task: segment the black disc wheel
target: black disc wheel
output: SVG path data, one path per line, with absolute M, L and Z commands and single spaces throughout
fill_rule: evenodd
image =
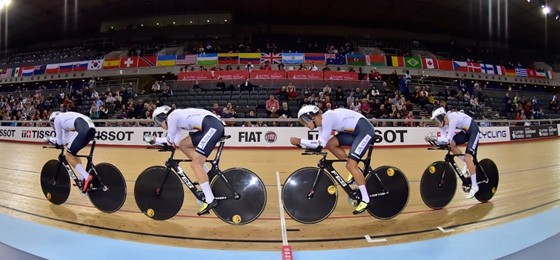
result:
M 174 173 L 170 171 L 166 174 L 166 168 L 161 166 L 153 166 L 143 171 L 138 177 L 135 183 L 134 193 L 137 206 L 147 216 L 153 219 L 160 220 L 166 220 L 176 215 L 182 206 L 184 198 L 184 192 L 182 184 L 178 177 Z
M 457 178 L 455 173 L 450 164 L 441 161 L 437 161 L 428 166 L 421 177 L 420 184 L 420 192 L 422 199 L 427 206 L 433 209 L 441 209 L 448 205 L 454 196 L 457 188 Z
M 42 190 L 46 198 L 52 203 L 56 205 L 59 205 L 63 203 L 68 199 L 70 192 L 70 179 L 68 174 L 64 166 L 57 160 L 49 160 L 43 167 L 41 171 L 41 184 Z
M 479 162 L 477 169 L 477 180 L 479 187 L 479 191 L 475 195 L 476 199 L 481 202 L 486 202 L 490 200 L 495 194 L 497 190 L 499 181 L 499 172 L 497 167 L 495 163 L 490 159 L 484 159 Z M 483 183 L 480 183 L 481 180 L 487 180 Z M 485 174 L 486 178 L 483 177 Z
M 228 223 L 238 225 L 250 223 L 258 218 L 264 210 L 267 200 L 267 194 L 265 186 L 261 179 L 254 173 L 248 169 L 240 168 L 233 168 L 223 171 L 223 177 L 217 174 L 212 181 L 211 185 L 215 198 L 226 198 L 219 201 L 218 206 L 213 209 L 214 212 L 219 218 Z M 235 191 L 240 197 L 235 199 Z M 230 184 L 229 188 L 225 180 Z
M 380 219 L 389 219 L 394 217 L 401 213 L 407 204 L 409 195 L 409 187 L 407 178 L 401 170 L 393 166 L 381 166 L 376 169 L 366 177 L 366 187 L 370 196 L 370 203 L 367 209 L 368 212 L 373 216 Z
M 126 182 L 120 170 L 113 165 L 108 163 L 100 163 L 94 167 L 97 177 L 92 179 L 92 188 L 88 191 L 88 195 L 93 205 L 101 211 L 108 213 L 114 212 L 120 209 L 126 200 L 127 191 Z
M 308 167 L 299 169 L 290 175 L 284 184 L 282 191 L 282 199 L 286 213 L 296 221 L 306 224 L 318 223 L 328 217 L 334 210 L 337 200 L 337 191 L 333 178 L 324 172 L 319 172 L 319 178 L 315 189 L 309 197 L 308 195 L 312 190 L 313 183 L 319 171 L 319 168 Z

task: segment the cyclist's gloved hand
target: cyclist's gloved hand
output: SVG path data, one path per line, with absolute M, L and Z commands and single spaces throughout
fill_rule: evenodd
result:
M 437 138 L 436 143 L 439 146 L 448 146 L 449 144 L 449 142 L 447 138 L 442 136 L 441 136 Z
M 155 145 L 155 141 L 154 139 L 151 135 L 147 134 L 148 135 L 144 135 L 144 140 L 145 142 L 153 145 L 154 143 Z
M 437 136 L 432 132 L 431 132 L 425 136 L 424 140 L 427 142 L 436 142 L 437 140 Z

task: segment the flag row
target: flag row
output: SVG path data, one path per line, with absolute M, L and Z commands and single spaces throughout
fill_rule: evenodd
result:
M 28 66 L 0 69 L 0 78 L 17 77 L 24 77 L 36 75 L 64 73 L 104 69 L 120 69 L 144 67 L 185 65 L 207 66 L 226 65 L 267 64 L 273 65 L 282 63 L 288 66 L 304 64 L 327 65 L 349 65 L 353 66 L 398 67 L 421 69 L 429 69 L 490 74 L 519 77 L 550 79 L 554 78 L 552 71 L 539 71 L 528 68 L 510 68 L 498 65 L 465 61 L 458 61 L 420 57 L 395 56 L 387 55 L 343 54 L 309 53 L 208 53 L 210 54 L 139 56 L 107 58 L 103 59 L 71 62 L 32 66 Z

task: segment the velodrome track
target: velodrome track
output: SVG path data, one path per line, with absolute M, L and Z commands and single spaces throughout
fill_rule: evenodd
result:
M 282 242 L 275 172 L 279 170 L 282 183 L 291 172 L 301 167 L 317 165 L 318 156 L 301 156 L 298 149 L 226 149 L 222 155 L 221 168 L 244 167 L 253 170 L 262 178 L 267 187 L 268 203 L 261 217 L 248 225 L 235 226 L 224 223 L 212 214 L 202 217 L 196 216 L 196 203 L 190 194 L 185 194 L 185 202 L 178 215 L 166 221 L 155 221 L 147 217 L 137 209 L 134 199 L 134 181 L 142 170 L 153 165 L 162 165 L 167 155 L 140 148 L 96 147 L 95 163 L 109 162 L 121 169 L 127 181 L 128 189 L 128 198 L 121 210 L 112 214 L 101 213 L 91 205 L 87 197 L 81 196 L 75 188 L 66 203 L 58 206 L 50 204 L 42 194 L 39 181 L 40 170 L 46 161 L 57 157 L 57 150 L 43 149 L 37 144 L 10 143 L 2 142 L 0 152 L 0 212 L 25 220 L 82 233 L 136 242 L 194 248 L 237 250 L 279 250 Z M 419 180 L 424 169 L 433 161 L 442 160 L 445 153 L 441 151 L 428 151 L 424 148 L 375 148 L 372 166 L 390 164 L 402 169 L 409 179 L 410 195 L 408 205 L 400 215 L 390 220 L 378 220 L 366 213 L 355 216 L 339 189 L 338 207 L 329 218 L 317 224 L 306 225 L 287 218 L 288 239 L 294 250 L 318 250 L 380 246 L 450 236 L 475 230 L 480 230 L 530 216 L 558 206 L 560 202 L 560 139 L 555 138 L 538 141 L 480 145 L 479 150 L 479 159 L 489 157 L 495 161 L 500 171 L 500 182 L 497 193 L 490 202 L 482 204 L 475 200 L 464 200 L 462 192 L 458 190 L 453 201 L 444 209 L 435 211 L 424 205 L 419 193 Z M 387 241 L 371 244 L 363 235 L 369 235 L 371 239 L 382 238 Z M 440 231 L 438 227 L 455 231 L 446 233 Z

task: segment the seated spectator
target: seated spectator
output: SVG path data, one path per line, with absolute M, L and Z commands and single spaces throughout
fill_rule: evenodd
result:
M 163 89 L 162 92 L 161 96 L 168 97 L 169 97 L 173 96 L 173 92 L 169 86 L 170 85 L 165 84 Z
M 278 111 L 278 116 L 284 118 L 292 118 L 293 116 L 292 112 L 288 106 L 288 103 L 283 101 L 282 106 Z
M 161 92 L 161 86 L 159 82 L 160 81 L 155 81 L 151 88 L 151 93 L 153 93 L 157 94 Z
M 214 114 L 220 117 L 224 116 L 223 115 L 223 110 L 216 101 L 215 103 L 214 101 L 213 106 L 211 110 Z
M 98 119 L 99 117 L 99 111 L 97 107 L 96 102 L 94 101 L 91 106 L 89 110 L 89 117 L 92 119 Z
M 258 87 L 258 86 L 251 83 L 249 79 L 250 78 L 246 78 L 245 82 L 239 85 L 239 86 L 240 91 L 252 91 L 256 88 Z
M 219 91 L 223 91 L 226 90 L 226 85 L 222 78 L 220 77 L 218 77 L 218 83 L 217 81 L 215 90 Z
M 342 86 L 338 86 L 336 91 L 335 92 L 334 100 L 337 102 L 341 101 L 345 101 L 345 97 L 344 90 L 343 92 Z
M 192 91 L 199 92 L 203 89 L 201 87 L 198 80 L 197 79 L 193 85 L 192 90 Z
M 289 85 L 287 86 L 288 100 L 297 100 L 299 99 L 298 96 L 296 89 L 296 87 L 292 85 Z
M 276 113 L 279 107 L 279 101 L 273 96 L 275 95 L 270 95 L 268 100 L 266 102 L 265 108 L 267 113 L 269 116 L 269 118 L 271 114 Z
M 289 96 L 286 86 L 282 86 L 281 89 L 276 92 L 276 94 L 278 97 L 278 99 L 280 102 L 287 101 Z
M 360 108 L 360 112 L 365 116 L 371 112 L 371 110 L 368 99 L 364 98 L 365 99 L 362 99 L 361 107 Z
M 225 118 L 229 118 L 234 117 L 235 113 L 235 111 L 231 102 L 228 102 L 226 106 L 222 109 L 223 115 L 221 115 Z

